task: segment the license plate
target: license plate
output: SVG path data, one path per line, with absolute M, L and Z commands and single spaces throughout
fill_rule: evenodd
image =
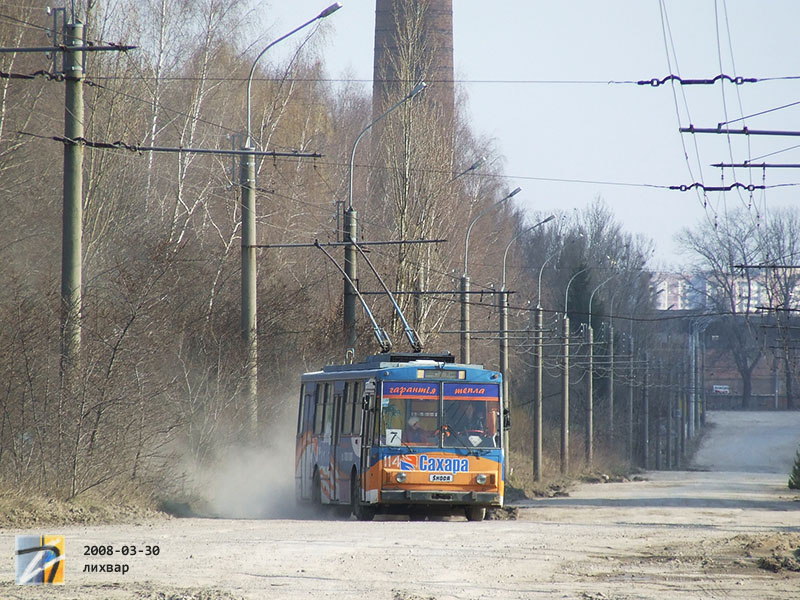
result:
M 431 482 L 453 482 L 453 474 L 431 474 L 429 477 Z

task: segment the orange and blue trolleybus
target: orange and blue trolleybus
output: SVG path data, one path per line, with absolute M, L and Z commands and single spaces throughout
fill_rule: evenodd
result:
M 452 354 L 384 353 L 367 357 L 362 363 L 326 366 L 322 370 L 302 375 L 297 427 L 295 485 L 298 502 L 349 506 L 357 518 L 370 521 L 377 513 L 397 513 L 417 516 L 433 513 L 464 514 L 468 520 L 483 520 L 487 508 L 503 506 L 504 485 L 504 420 L 501 374 L 475 365 L 455 364 Z

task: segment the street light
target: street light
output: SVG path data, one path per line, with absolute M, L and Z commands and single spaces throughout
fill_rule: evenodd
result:
M 355 154 L 358 144 L 362 138 L 373 126 L 406 102 L 414 97 L 425 89 L 427 85 L 425 82 L 419 82 L 409 93 L 366 126 L 359 134 L 355 140 L 351 151 L 349 181 L 348 206 L 345 212 L 343 228 L 344 229 L 343 242 L 350 242 L 345 248 L 344 267 L 346 275 L 344 285 L 344 305 L 343 309 L 344 327 L 348 348 L 354 348 L 356 344 L 356 292 L 351 282 L 356 280 L 357 275 L 356 258 L 356 249 L 353 244 L 357 239 L 357 212 L 353 207 L 353 178 Z
M 273 41 L 262 50 L 253 62 L 248 79 L 247 90 L 247 97 L 246 146 L 251 148 L 251 89 L 252 81 L 256 66 L 261 57 L 273 46 L 313 23 L 327 17 L 337 11 L 342 7 L 341 3 L 337 2 L 330 5 L 316 16 L 288 33 Z
M 269 44 L 258 55 L 252 65 L 247 84 L 246 111 L 246 136 L 240 157 L 240 178 L 242 213 L 241 221 L 242 237 L 241 251 L 242 255 L 241 316 L 241 333 L 244 341 L 247 364 L 246 368 L 245 387 L 249 412 L 249 423 L 251 431 L 255 431 L 258 418 L 257 391 L 257 325 L 256 302 L 256 250 L 254 246 L 256 242 L 255 223 L 255 159 L 251 133 L 251 89 L 253 77 L 257 63 L 271 47 L 314 22 L 328 16 L 340 8 L 341 4 L 337 2 L 331 5 L 315 17 Z
M 506 290 L 506 263 L 507 257 L 510 247 L 521 235 L 547 223 L 556 217 L 552 215 L 543 220 L 522 230 L 512 237 L 506 246 L 503 257 L 502 270 L 502 278 L 501 287 L 498 300 L 500 332 L 500 346 L 499 350 L 500 368 L 503 384 L 503 396 L 506 410 L 510 410 L 509 387 L 508 379 L 507 375 L 508 371 L 508 334 L 507 330 L 508 324 L 508 306 Z M 506 453 L 505 469 L 508 473 L 508 453 Z
M 507 257 L 510 247 L 521 235 L 547 223 L 556 217 L 552 215 L 543 220 L 522 230 L 512 237 L 505 248 L 502 265 L 502 278 L 498 302 L 499 314 L 500 338 L 500 371 L 503 377 L 504 398 L 508 399 L 508 385 L 506 377 L 508 368 L 508 347 L 507 324 L 508 305 L 506 291 L 506 263 Z
M 590 294 L 587 333 L 588 341 L 588 362 L 587 393 L 586 416 L 585 423 L 586 427 L 585 444 L 585 453 L 587 466 L 591 469 L 593 462 L 593 385 L 594 363 L 594 351 L 593 353 L 594 340 L 592 324 L 592 303 L 594 295 L 602 286 L 616 276 L 616 272 L 596 286 Z
M 468 228 L 465 239 L 464 270 L 464 275 L 468 274 L 467 273 L 468 257 L 469 239 L 471 231 L 477 220 L 488 212 L 498 207 L 503 203 L 517 194 L 522 191 L 522 187 L 518 187 L 495 203 L 487 207 L 482 211 L 473 219 Z
M 387 116 L 403 104 L 424 90 L 428 86 L 424 81 L 419 83 L 404 97 L 375 119 L 364 128 L 357 137 L 353 145 L 350 162 L 349 185 L 349 191 L 348 210 L 353 208 L 353 181 L 354 159 L 357 146 L 362 137 L 377 123 Z
M 503 259 L 501 290 L 505 290 L 506 276 L 506 261 L 510 246 L 523 234 L 549 222 L 555 219 L 555 215 L 551 215 L 542 221 L 535 224 L 524 229 L 512 237 L 505 248 Z
M 571 284 L 577 276 L 589 270 L 589 266 L 576 272 L 570 279 L 566 287 L 565 294 L 564 312 L 565 318 L 567 318 L 568 308 L 568 294 L 569 288 Z
M 467 274 L 468 261 L 469 239 L 472 228 L 480 217 L 499 206 L 520 192 L 522 188 L 518 187 L 500 200 L 484 209 L 473 219 L 468 228 L 465 239 L 464 268 L 460 283 L 461 301 L 461 362 L 467 364 L 470 360 L 469 316 L 469 304 L 468 300 L 469 290 L 469 278 Z

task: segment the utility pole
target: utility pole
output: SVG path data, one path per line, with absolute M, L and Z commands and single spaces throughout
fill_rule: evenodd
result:
M 690 333 L 688 342 L 689 348 L 689 391 L 688 424 L 688 438 L 691 439 L 695 436 L 696 384 L 696 337 L 697 331 L 695 321 L 690 322 Z
M 642 454 L 641 458 L 642 466 L 646 471 L 649 467 L 649 375 L 649 361 L 648 354 L 645 350 L 644 357 L 644 370 L 642 394 L 642 413 L 641 426 Z
M 470 278 L 465 272 L 461 277 L 460 282 L 460 303 L 461 307 L 460 316 L 460 328 L 461 332 L 460 341 L 460 361 L 465 364 L 469 363 L 471 357 L 470 346 L 470 338 L 469 331 L 470 325 L 469 304 Z
M 569 319 L 565 311 L 563 319 L 563 333 L 562 385 L 561 424 L 561 474 L 566 475 L 569 471 L 569 362 L 569 338 L 570 334 Z
M 240 176 L 242 224 L 241 265 L 242 270 L 241 285 L 241 334 L 244 345 L 245 371 L 245 395 L 247 406 L 245 417 L 245 425 L 251 435 L 256 431 L 258 419 L 258 396 L 257 392 L 258 370 L 257 319 L 257 292 L 255 205 L 255 156 L 251 153 L 254 149 L 249 130 L 240 159 Z
M 499 365 L 501 374 L 503 378 L 503 396 L 506 409 L 510 410 L 510 404 L 508 386 L 508 293 L 505 289 L 501 289 L 498 293 L 499 325 L 500 332 L 499 349 Z
M 609 401 L 608 405 L 609 415 L 609 436 L 610 444 L 613 449 L 615 440 L 614 421 L 614 382 L 615 378 L 614 351 L 614 336 L 613 321 L 611 319 L 608 330 L 609 340 L 608 344 L 609 348 L 609 384 L 608 391 Z
M 533 465 L 534 481 L 539 482 L 542 480 L 542 438 L 543 370 L 543 313 L 541 305 L 536 307 L 535 316 L 535 381 L 534 416 Z
M 678 401 L 679 407 L 679 425 L 680 429 L 679 436 L 679 454 L 681 464 L 685 458 L 686 446 L 686 437 L 687 421 L 686 417 L 687 407 L 687 370 L 682 360 L 679 364 L 679 397 Z
M 629 462 L 633 464 L 633 440 L 634 418 L 634 379 L 635 375 L 634 366 L 634 340 L 632 332 L 633 328 L 632 325 L 633 321 L 631 321 L 631 332 L 629 338 L 629 370 L 627 420 L 627 454 Z
M 591 325 L 591 314 L 590 312 L 587 331 L 588 351 L 587 395 L 586 412 L 585 419 L 586 423 L 585 440 L 585 457 L 587 468 L 591 470 L 593 462 L 593 350 L 594 340 L 593 329 Z
M 344 330 L 347 348 L 355 349 L 357 339 L 356 328 L 356 290 L 353 284 L 357 284 L 357 261 L 355 243 L 357 243 L 357 223 L 358 215 L 356 210 L 351 206 L 345 211 L 344 224 L 344 241 L 349 244 L 345 246 L 344 261 L 344 267 L 346 275 L 344 279 Z
M 65 81 L 65 137 L 63 167 L 62 261 L 61 302 L 61 378 L 65 389 L 73 392 L 80 364 L 81 341 L 82 277 L 82 201 L 83 183 L 82 176 L 84 127 L 83 78 L 84 54 L 80 48 L 84 45 L 83 25 L 74 21 L 65 25 L 65 39 L 63 58 Z

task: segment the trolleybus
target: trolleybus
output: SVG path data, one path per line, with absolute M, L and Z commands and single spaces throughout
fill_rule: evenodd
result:
M 378 513 L 399 513 L 417 516 L 432 512 L 462 513 L 470 520 L 483 520 L 487 508 L 502 506 L 504 489 L 504 423 L 501 374 L 478 365 L 456 364 L 451 354 L 383 353 L 367 357 L 364 362 L 331 366 L 302 375 L 297 427 L 295 485 L 297 501 L 328 505 L 346 505 L 360 520 L 370 520 Z

